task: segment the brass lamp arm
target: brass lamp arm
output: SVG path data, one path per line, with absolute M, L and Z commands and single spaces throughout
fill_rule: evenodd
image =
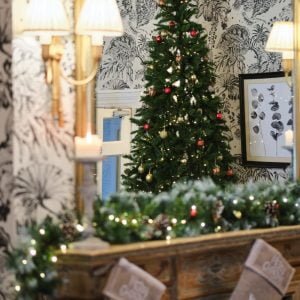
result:
M 77 80 L 73 78 L 68 76 L 65 72 L 63 68 L 61 67 L 60 71 L 61 75 L 69 84 L 77 86 L 85 85 L 94 79 L 97 73 L 98 68 L 98 64 L 96 62 L 94 66 L 94 67 L 90 75 L 84 79 L 80 80 Z

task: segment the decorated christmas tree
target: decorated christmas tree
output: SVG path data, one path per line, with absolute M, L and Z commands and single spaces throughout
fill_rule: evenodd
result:
M 138 128 L 133 132 L 132 149 L 122 182 L 128 190 L 137 191 L 150 191 L 155 193 L 170 189 L 174 182 L 199 179 L 210 175 L 216 183 L 221 183 L 233 179 L 233 172 L 230 166 L 233 159 L 230 153 L 229 141 L 230 137 L 229 130 L 225 123 L 222 112 L 222 101 L 214 92 L 215 78 L 213 64 L 208 58 L 209 50 L 206 45 L 206 36 L 205 31 L 201 25 L 191 20 L 197 14 L 197 7 L 191 1 L 183 0 L 159 0 L 160 9 L 156 17 L 156 30 L 157 34 L 149 43 L 150 59 L 146 62 L 145 81 L 145 92 L 141 99 L 142 107 L 138 110 L 132 121 Z

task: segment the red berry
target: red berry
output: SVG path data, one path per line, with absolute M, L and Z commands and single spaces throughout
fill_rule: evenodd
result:
M 198 31 L 197 31 L 194 29 L 193 28 L 190 32 L 190 36 L 192 37 L 196 37 L 198 35 Z
M 166 94 L 170 94 L 172 91 L 171 87 L 165 87 L 164 90 L 165 95 Z
M 170 21 L 169 23 L 169 27 L 175 27 L 176 23 L 175 21 Z
M 227 176 L 233 176 L 233 170 L 232 169 L 228 169 L 226 173 Z
M 155 37 L 155 39 L 157 43 L 161 43 L 162 41 L 162 37 L 159 35 Z
M 220 113 L 217 113 L 216 118 L 217 116 L 217 119 L 221 120 L 223 117 L 222 113 L 218 112 Z
M 204 140 L 200 139 L 197 141 L 197 146 L 200 147 L 204 146 Z
M 197 215 L 197 207 L 194 205 L 193 205 L 190 210 L 190 217 L 196 217 Z
M 147 130 L 145 131 L 149 130 L 150 126 L 150 125 L 146 123 L 146 124 L 143 125 L 144 130 Z

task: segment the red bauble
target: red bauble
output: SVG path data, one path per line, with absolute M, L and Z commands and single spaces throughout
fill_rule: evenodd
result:
M 170 94 L 172 92 L 172 88 L 170 87 L 165 87 L 164 90 L 165 95 L 166 94 Z
M 200 139 L 197 141 L 197 146 L 199 147 L 203 147 L 205 143 L 204 140 Z
M 216 116 L 218 120 L 221 120 L 223 117 L 222 113 L 220 112 L 218 112 Z
M 161 43 L 162 41 L 163 40 L 161 35 L 159 35 L 155 37 L 155 41 L 158 43 Z
M 197 216 L 197 207 L 194 205 L 192 205 L 190 211 L 190 217 L 194 218 L 195 217 Z
M 232 169 L 228 169 L 226 173 L 227 176 L 233 176 L 233 170 Z
M 194 38 L 195 37 L 198 35 L 198 31 L 194 29 L 193 28 L 190 32 L 190 36 Z
M 176 23 L 175 21 L 170 21 L 168 25 L 169 25 L 170 28 L 175 27 Z
M 147 131 L 150 129 L 150 125 L 147 123 L 143 125 L 144 130 Z

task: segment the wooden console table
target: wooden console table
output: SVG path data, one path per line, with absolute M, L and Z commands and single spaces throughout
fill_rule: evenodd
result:
M 244 263 L 254 240 L 258 238 L 262 238 L 278 249 L 296 270 L 295 274 L 289 289 L 288 294 L 284 299 L 300 300 L 300 226 L 291 226 L 272 229 L 267 229 L 233 232 L 218 234 L 211 234 L 193 238 L 182 238 L 169 241 L 158 241 L 139 243 L 117 246 L 111 246 L 108 250 L 96 251 L 88 251 L 70 250 L 65 254 L 60 254 L 57 267 L 60 274 L 66 282 L 59 291 L 59 299 L 104 299 L 101 293 L 112 265 L 121 257 L 125 257 L 130 261 L 140 266 L 160 280 L 168 287 L 163 299 L 178 300 L 188 299 L 215 300 L 228 299 L 238 280 Z

